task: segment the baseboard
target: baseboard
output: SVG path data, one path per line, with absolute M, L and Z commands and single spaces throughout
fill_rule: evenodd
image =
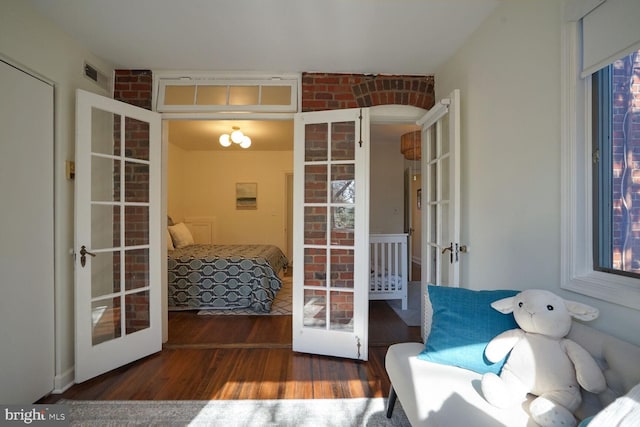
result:
M 54 394 L 62 394 L 72 386 L 75 384 L 75 371 L 73 366 L 66 371 L 59 375 L 56 375 L 54 379 L 54 390 L 51 392 Z

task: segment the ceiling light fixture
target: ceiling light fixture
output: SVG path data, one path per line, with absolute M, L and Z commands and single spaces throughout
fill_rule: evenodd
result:
M 238 126 L 232 126 L 233 131 L 229 134 L 222 134 L 219 138 L 219 143 L 224 147 L 229 147 L 233 144 L 237 144 L 243 148 L 249 148 L 251 145 L 251 139 L 242 132 Z

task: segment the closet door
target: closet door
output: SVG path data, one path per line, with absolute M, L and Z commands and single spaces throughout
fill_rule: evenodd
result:
M 0 310 L 0 402 L 4 404 L 32 403 L 52 390 L 54 385 L 54 267 L 53 150 L 54 144 L 53 119 L 54 115 L 53 86 L 0 60 L 0 127 L 1 131 L 0 150 L 0 254 L 1 289 Z

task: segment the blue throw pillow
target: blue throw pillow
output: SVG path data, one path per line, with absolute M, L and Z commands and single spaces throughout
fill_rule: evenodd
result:
M 494 309 L 489 305 L 494 301 L 516 295 L 519 291 L 511 290 L 498 290 L 476 291 L 467 289 L 435 286 L 428 286 L 429 297 L 433 310 L 431 330 L 424 349 L 418 356 L 419 359 L 468 369 L 483 374 L 488 372 L 499 373 L 505 361 L 492 364 L 484 357 L 484 350 L 489 341 L 499 334 L 507 330 L 519 328 L 512 314 L 503 314 Z

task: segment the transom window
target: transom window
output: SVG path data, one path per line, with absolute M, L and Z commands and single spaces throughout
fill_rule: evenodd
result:
M 182 76 L 178 77 L 170 76 L 159 76 L 157 82 L 156 111 L 161 112 L 256 112 L 293 113 L 297 112 L 298 101 L 298 84 L 299 80 L 297 76 L 258 77 L 254 76 L 247 78 L 237 77 L 229 78 L 203 75 L 205 76 Z

